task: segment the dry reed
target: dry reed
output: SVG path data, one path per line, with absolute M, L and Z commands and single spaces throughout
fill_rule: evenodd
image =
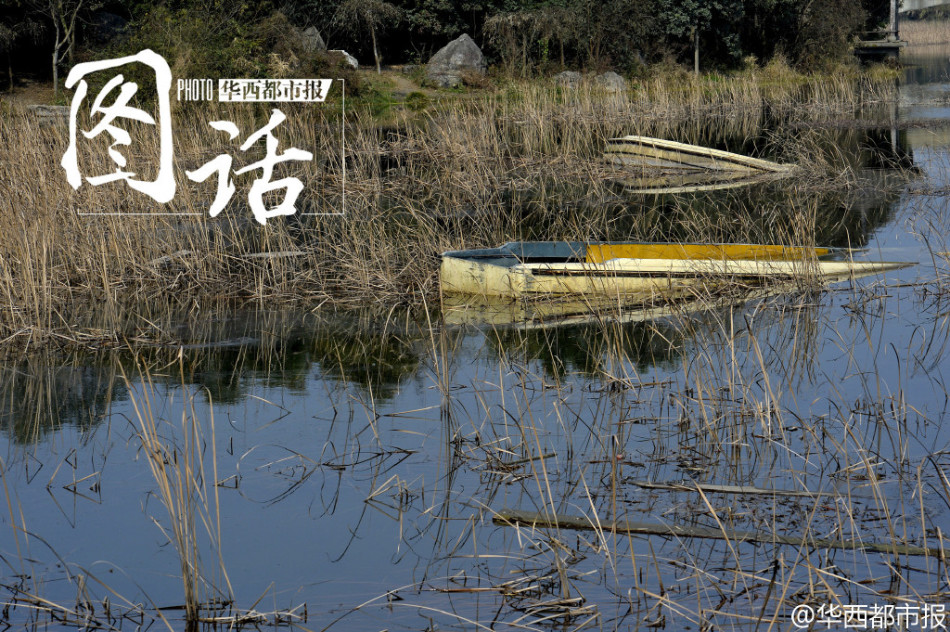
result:
M 950 21 L 944 20 L 904 20 L 900 26 L 900 32 L 902 39 L 906 40 L 912 45 L 931 45 L 950 44 Z
M 925 592 L 941 586 L 943 536 L 933 530 L 933 511 L 924 508 L 923 496 L 947 487 L 928 463 L 908 477 L 883 473 L 901 469 L 918 411 L 899 393 L 883 398 L 879 371 L 851 376 L 814 401 L 801 401 L 800 393 L 831 377 L 817 360 L 827 336 L 844 338 L 884 326 L 877 316 L 863 317 L 852 329 L 825 321 L 818 294 L 805 293 L 708 304 L 708 311 L 669 316 L 668 321 L 618 326 L 607 310 L 567 337 L 546 329 L 507 338 L 501 361 L 512 382 L 498 386 L 504 410 L 497 412 L 497 400 L 482 392 L 485 408 L 473 414 L 473 438 L 462 445 L 465 455 L 495 475 L 482 495 L 492 498 L 502 486 L 506 501 L 538 513 L 537 526 L 522 522 L 509 544 L 509 569 L 540 590 L 518 595 L 506 582 L 507 572 L 481 573 L 506 599 L 506 609 L 517 622 L 529 624 L 548 618 L 577 625 L 580 620 L 611 629 L 668 622 L 719 628 L 785 626 L 794 606 L 876 604 L 882 591 L 911 608 L 943 597 Z M 573 357 L 576 348 L 584 348 L 602 377 L 589 383 L 589 396 L 554 386 L 543 356 Z M 638 333 L 666 342 L 681 371 L 660 371 L 653 351 L 629 344 Z M 604 586 L 618 600 L 568 603 L 565 597 L 594 582 Z M 653 536 L 610 536 L 610 525 L 643 524 L 645 513 L 658 523 Z M 872 545 L 875 553 L 852 551 L 835 556 L 825 548 L 831 540 Z M 849 386 L 868 393 L 866 400 L 846 401 Z M 662 558 L 652 543 L 665 533 L 667 538 Z M 444 403 L 451 408 L 460 396 L 457 384 Z M 633 478 L 649 481 L 646 491 L 634 489 Z M 755 530 L 762 539 L 753 547 L 747 538 Z M 678 475 L 670 485 L 653 483 Z M 714 541 L 693 539 L 690 530 Z M 829 415 L 815 411 L 827 404 Z M 608 615 L 626 610 L 619 620 Z M 504 459 L 492 457 L 504 447 Z M 555 348 L 570 341 L 571 349 Z
M 138 383 L 143 392 L 131 397 L 143 453 L 156 484 L 157 496 L 167 513 L 167 523 L 154 520 L 178 554 L 184 593 L 186 623 L 192 628 L 203 619 L 203 609 L 216 604 L 230 605 L 232 592 L 220 548 L 221 528 L 216 447 L 213 415 L 209 420 L 210 438 L 205 437 L 195 411 L 192 396 L 181 402 L 181 421 L 178 427 L 159 418 L 153 407 L 157 400 L 155 388 L 147 371 L 140 369 Z M 205 463 L 206 446 L 211 458 L 210 472 Z M 208 548 L 216 560 L 209 565 L 206 557 Z M 125 377 L 127 388 L 134 393 L 133 385 Z M 184 384 L 184 368 L 180 362 L 181 378 Z

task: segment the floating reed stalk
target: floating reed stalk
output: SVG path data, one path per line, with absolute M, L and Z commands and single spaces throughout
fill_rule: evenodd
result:
M 595 523 L 589 519 L 577 516 L 559 516 L 551 517 L 539 512 L 527 512 L 512 510 L 502 510 L 494 515 L 493 522 L 506 526 L 522 525 L 534 528 L 554 529 L 590 530 L 631 534 L 654 535 L 676 537 L 707 538 L 738 542 L 768 543 L 820 549 L 842 549 L 900 555 L 926 556 L 944 560 L 943 552 L 939 549 L 919 547 L 894 543 L 882 543 L 848 540 L 799 537 L 771 533 L 652 523 L 623 520 L 599 520 Z

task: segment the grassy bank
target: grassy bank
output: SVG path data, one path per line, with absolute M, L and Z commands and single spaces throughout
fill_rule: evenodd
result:
M 296 215 L 258 225 L 247 205 L 247 191 L 260 170 L 234 178 L 238 190 L 221 216 L 209 217 L 218 177 L 196 184 L 183 176 L 220 154 L 235 155 L 235 169 L 261 157 L 237 151 L 239 141 L 268 121 L 266 108 L 230 108 L 215 104 L 175 109 L 176 197 L 164 207 L 118 183 L 70 188 L 59 162 L 69 141 L 66 125 L 42 125 L 25 110 L 7 108 L 0 120 L 0 292 L 3 298 L 0 332 L 3 340 L 36 343 L 57 332 L 73 339 L 81 333 L 74 328 L 91 303 L 110 316 L 96 330 L 113 337 L 123 316 L 142 302 L 162 301 L 206 307 L 219 301 L 304 301 L 308 304 L 374 302 L 418 304 L 437 295 L 438 253 L 447 249 L 491 245 L 514 238 L 769 241 L 793 232 L 806 242 L 815 237 L 797 218 L 815 215 L 814 181 L 806 179 L 781 190 L 770 206 L 727 211 L 728 217 L 696 211 L 691 201 L 658 200 L 622 193 L 613 183 L 620 173 L 600 159 L 605 139 L 624 134 L 646 134 L 708 144 L 712 138 L 753 139 L 772 128 L 765 154 L 807 165 L 806 174 L 836 177 L 851 167 L 837 158 L 815 155 L 828 140 L 803 141 L 802 127 L 815 127 L 894 97 L 888 75 L 845 74 L 817 77 L 798 75 L 780 63 L 734 76 L 709 75 L 698 80 L 683 72 L 638 81 L 625 93 L 607 94 L 590 82 L 570 89 L 536 81 L 466 95 L 444 94 L 415 109 L 394 104 L 383 116 L 367 105 L 349 105 L 341 128 L 338 108 L 282 108 L 288 119 L 277 129 L 281 152 L 292 146 L 313 151 L 314 161 L 282 163 L 274 177 L 295 176 L 305 184 Z M 149 179 L 151 156 L 158 156 L 156 135 L 142 126 L 129 155 L 131 168 Z M 109 173 L 116 167 L 107 157 L 108 141 L 81 144 L 80 164 L 85 175 Z M 208 126 L 210 120 L 232 120 L 243 133 L 235 142 Z

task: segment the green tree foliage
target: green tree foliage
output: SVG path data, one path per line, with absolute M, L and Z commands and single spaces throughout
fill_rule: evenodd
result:
M 787 57 L 794 56 L 793 45 L 799 19 L 799 8 L 802 4 L 801 0 L 746 0 L 744 17 L 738 27 L 738 31 L 744 56 L 752 56 L 763 61 L 769 60 L 778 53 Z
M 701 55 L 717 64 L 734 63 L 741 59 L 745 52 L 742 45 L 740 25 L 745 15 L 745 3 L 741 0 L 656 0 L 658 34 L 676 54 L 683 55 L 687 51 L 692 51 L 694 46 L 694 38 L 698 36 Z
M 861 2 L 849 0 L 746 0 L 746 15 L 741 25 L 743 48 L 760 59 L 767 60 L 777 53 L 782 53 L 802 69 L 815 69 L 830 63 L 835 63 L 848 54 L 851 40 L 880 23 L 886 23 L 889 12 L 889 0 L 865 0 Z
M 125 54 L 150 47 L 167 58 L 175 76 L 206 77 L 235 76 L 253 77 L 307 75 L 324 64 L 319 55 L 305 51 L 299 33 L 315 25 L 331 48 L 343 48 L 363 59 L 374 58 L 378 69 L 383 57 L 394 63 L 425 62 L 442 45 L 466 32 L 482 47 L 490 62 L 513 74 L 527 75 L 564 68 L 611 69 L 632 74 L 644 64 L 670 58 L 689 65 L 697 38 L 703 68 L 726 68 L 740 65 L 752 55 L 763 64 L 778 53 L 806 70 L 847 56 L 852 40 L 864 31 L 886 25 L 889 0 L 290 0 L 251 2 L 244 0 L 109 0 L 107 6 L 100 0 L 0 0 L 0 51 L 13 60 L 36 29 L 23 22 L 27 16 L 45 24 L 44 44 L 57 56 L 51 74 L 57 75 L 59 63 L 69 56 L 81 34 L 76 27 L 98 4 L 132 19 L 129 38 L 112 50 L 86 52 L 98 56 Z
M 395 6 L 383 0 L 344 0 L 337 10 L 334 21 L 347 31 L 357 33 L 364 28 L 371 36 L 374 61 L 377 69 L 377 73 L 381 73 L 381 57 L 377 37 L 377 32 L 385 29 L 396 23 L 401 16 L 401 11 Z
M 655 0 L 641 0 L 637 2 L 622 0 L 574 0 L 569 7 L 578 17 L 578 60 L 585 66 L 596 68 L 612 67 L 624 71 L 634 70 L 640 62 L 642 53 L 650 54 L 656 47 L 654 36 L 656 24 L 657 8 Z
M 854 36 L 862 32 L 866 26 L 868 15 L 860 3 L 856 3 L 852 0 L 824 0 L 820 2 L 807 2 L 800 11 L 795 46 L 795 59 L 800 66 L 811 68 L 818 68 L 845 55 Z
M 574 65 L 598 68 L 613 67 L 629 71 L 641 63 L 643 49 L 653 46 L 650 34 L 654 19 L 652 14 L 653 2 L 649 0 L 636 3 L 618 0 L 554 0 L 534 3 L 531 8 L 518 11 L 497 13 L 486 21 L 485 28 L 490 43 L 510 71 L 526 74 L 536 67 L 544 70 L 556 60 L 558 66 Z
M 482 1 L 462 0 L 403 0 L 397 3 L 404 10 L 410 38 L 417 54 L 427 59 L 430 54 L 449 41 L 466 32 L 478 43 L 483 42 L 483 29 L 486 19 L 499 12 L 511 12 L 532 8 L 534 4 L 531 0 L 486 0 Z
M 739 66 L 749 55 L 764 62 L 779 53 L 806 69 L 837 61 L 848 54 L 850 42 L 863 31 L 887 19 L 888 0 L 678 0 L 643 0 L 636 2 L 613 0 L 536 0 L 518 3 L 516 10 L 498 12 L 485 21 L 490 42 L 508 70 L 522 74 L 543 66 L 553 46 L 558 48 L 561 65 L 592 68 L 610 67 L 623 71 L 635 71 L 642 59 L 655 62 L 667 56 L 684 63 L 691 63 L 697 39 L 703 67 L 710 68 Z M 551 25 L 551 16 L 558 16 L 556 28 Z
M 498 13 L 486 20 L 485 29 L 490 44 L 499 53 L 504 64 L 510 74 L 520 73 L 523 77 L 529 71 L 535 59 L 542 68 L 550 63 L 556 53 L 562 68 L 565 62 L 565 49 L 576 45 L 578 23 L 575 15 L 566 6 L 546 5 L 530 11 Z
M 124 49 L 139 50 L 149 47 L 167 59 L 175 77 L 246 77 L 250 78 L 312 76 L 322 60 L 318 54 L 306 50 L 300 31 L 281 11 L 269 11 L 259 14 L 242 6 L 231 5 L 225 12 L 211 13 L 217 9 L 197 6 L 174 8 L 167 5 L 161 5 L 143 13 L 135 23 L 131 40 L 123 45 Z
M 0 52 L 6 57 L 8 90 L 12 92 L 15 84 L 14 77 L 14 59 L 18 50 L 25 45 L 32 44 L 40 39 L 44 31 L 43 24 L 31 14 L 28 6 L 18 0 L 3 0 L 0 4 Z

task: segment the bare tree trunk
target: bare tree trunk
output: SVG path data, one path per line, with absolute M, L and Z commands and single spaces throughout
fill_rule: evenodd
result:
M 376 64 L 377 74 L 381 74 L 381 61 L 377 46 L 377 40 L 374 27 L 370 26 L 371 35 L 373 48 L 374 59 Z
M 58 73 L 59 51 L 61 44 L 59 35 L 60 33 L 58 20 L 54 19 L 55 29 L 55 36 L 52 57 L 52 74 L 54 94 L 54 100 L 58 95 Z
M 694 41 L 694 74 L 698 77 L 700 72 L 699 53 L 699 31 L 698 27 L 693 29 Z
M 85 0 L 78 0 L 75 5 L 69 6 L 62 0 L 50 0 L 48 8 L 55 30 L 55 36 L 52 59 L 52 69 L 54 88 L 54 98 L 58 96 L 58 65 L 68 56 L 71 63 L 75 39 L 75 30 L 77 17 L 83 6 Z M 63 51 L 64 46 L 68 47 Z
M 71 14 L 68 27 L 66 30 L 65 41 L 68 45 L 67 51 L 67 55 L 70 67 L 73 65 L 73 59 L 74 47 L 76 36 L 76 21 L 83 4 L 83 0 L 79 0 Z M 65 27 L 65 15 L 63 15 L 64 23 L 64 29 Z

